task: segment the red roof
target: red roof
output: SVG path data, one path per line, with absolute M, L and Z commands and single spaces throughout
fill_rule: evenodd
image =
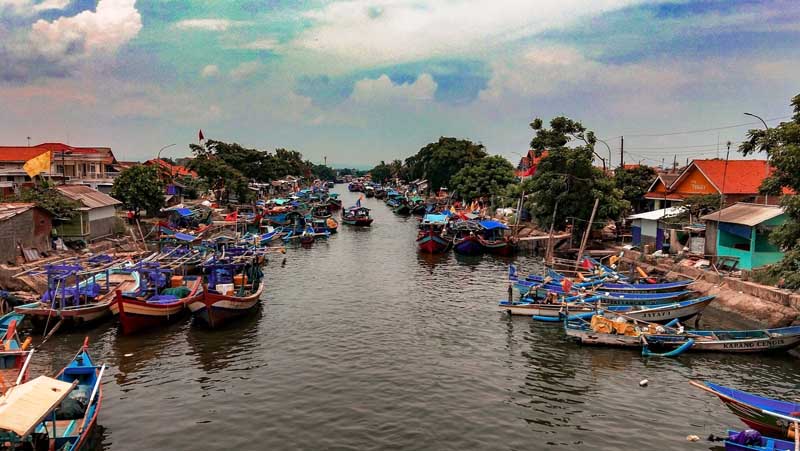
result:
M 43 143 L 32 147 L 24 146 L 0 146 L 0 161 L 7 162 L 24 162 L 41 154 L 47 151 L 71 154 L 105 154 L 109 157 L 107 163 L 113 162 L 113 155 L 110 148 L 79 147 L 75 147 L 60 143 Z
M 157 164 L 163 168 L 173 176 L 186 176 L 194 178 L 198 177 L 197 173 L 183 166 L 177 165 L 173 165 L 166 161 L 159 159 L 152 159 L 144 163 L 147 165 Z
M 717 189 L 724 194 L 753 194 L 758 193 L 762 181 L 775 170 L 768 165 L 767 160 L 730 160 L 727 164 L 727 170 L 725 160 L 715 159 L 711 160 L 695 160 L 691 163 L 696 166 Z

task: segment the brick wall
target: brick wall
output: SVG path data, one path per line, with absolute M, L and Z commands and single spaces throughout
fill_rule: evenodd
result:
M 17 255 L 20 255 L 17 245 L 20 243 L 27 248 L 35 248 L 42 252 L 50 249 L 50 236 L 51 222 L 49 216 L 34 208 L 23 213 L 15 216 L 5 221 L 0 221 L 0 262 L 14 262 Z

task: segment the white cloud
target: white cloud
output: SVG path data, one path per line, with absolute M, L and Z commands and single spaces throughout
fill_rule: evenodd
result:
M 279 43 L 276 39 L 269 38 L 265 38 L 246 43 L 238 46 L 237 48 L 251 50 L 274 50 L 278 47 Z
M 230 28 L 247 25 L 250 22 L 242 21 L 236 21 L 225 19 L 218 19 L 209 18 L 205 19 L 189 19 L 180 21 L 175 24 L 176 28 L 187 30 L 191 29 L 213 31 L 225 31 Z
M 417 0 L 350 0 L 329 3 L 318 9 L 305 13 L 314 25 L 293 42 L 294 46 L 327 54 L 335 58 L 366 64 L 397 62 L 440 56 L 487 51 L 519 38 L 567 26 L 581 19 L 644 1 L 642 0 L 539 0 L 452 0 L 445 2 L 421 2 Z
M 7 10 L 17 15 L 28 16 L 45 11 L 54 10 L 60 10 L 69 5 L 70 0 L 45 0 L 37 3 L 32 0 L 0 0 L 0 12 Z
M 356 82 L 354 86 L 353 91 L 349 99 L 356 104 L 387 104 L 401 102 L 415 102 L 432 100 L 436 90 L 437 85 L 433 78 L 430 74 L 424 73 L 419 76 L 413 83 L 407 83 L 395 84 L 385 73 L 376 79 L 363 79 Z
M 218 76 L 220 72 L 219 67 L 216 65 L 208 65 L 203 68 L 201 72 L 201 76 L 205 78 L 214 78 Z
M 51 22 L 40 19 L 31 26 L 30 40 L 36 50 L 43 55 L 52 58 L 72 60 L 76 58 L 89 56 L 99 53 L 111 53 L 137 36 L 142 27 L 141 16 L 135 6 L 135 0 L 99 0 L 95 11 L 86 10 L 74 16 L 58 18 Z
M 244 62 L 240 64 L 235 68 L 231 70 L 229 74 L 232 79 L 238 81 L 246 79 L 254 75 L 261 67 L 261 63 L 254 61 L 250 61 L 248 62 Z

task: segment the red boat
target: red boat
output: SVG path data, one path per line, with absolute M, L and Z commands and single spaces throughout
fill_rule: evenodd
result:
M 232 319 L 253 312 L 259 304 L 264 285 L 260 259 L 256 258 L 244 260 L 215 260 L 204 265 L 204 269 L 208 276 L 208 284 L 202 297 L 189 303 L 188 307 L 194 317 L 212 328 L 218 327 Z
M 357 205 L 342 212 L 342 222 L 349 225 L 367 227 L 372 224 L 373 220 L 370 216 L 370 209 Z
M 479 222 L 483 230 L 478 236 L 478 240 L 485 251 L 497 255 L 506 256 L 511 255 L 516 251 L 517 245 L 517 240 L 513 237 L 504 234 L 509 229 L 506 225 L 494 220 L 484 220 Z
M 180 286 L 175 286 L 158 293 L 139 295 L 124 295 L 118 290 L 116 300 L 111 307 L 112 314 L 119 314 L 120 323 L 123 334 L 131 334 L 141 330 L 173 322 L 187 313 L 188 304 L 203 297 L 202 276 L 184 276 Z
M 450 249 L 452 241 L 442 234 L 447 223 L 448 217 L 443 215 L 426 214 L 420 223 L 418 235 L 416 240 L 418 248 L 421 252 L 433 254 L 443 253 Z

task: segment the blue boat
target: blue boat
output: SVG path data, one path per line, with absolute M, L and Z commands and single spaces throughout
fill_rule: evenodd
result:
M 741 431 L 727 430 L 727 440 L 725 440 L 725 451 L 794 451 L 796 443 L 792 442 L 763 436 L 757 431 L 751 429 L 749 430 Z

